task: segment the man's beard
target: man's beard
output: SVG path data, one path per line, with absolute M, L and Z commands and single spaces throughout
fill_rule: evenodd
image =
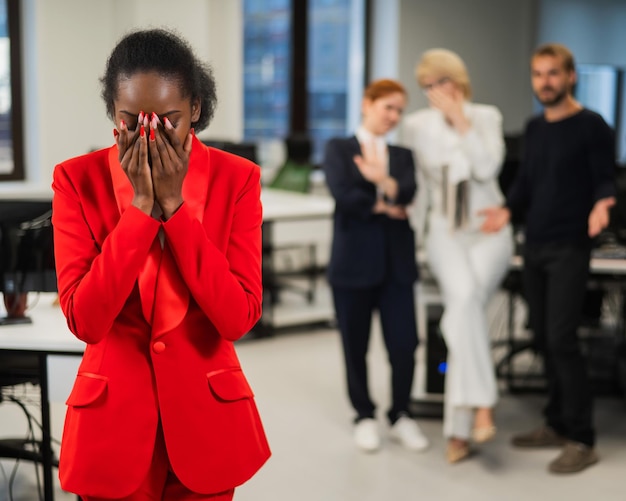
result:
M 568 89 L 562 89 L 551 97 L 545 98 L 541 98 L 539 94 L 535 92 L 535 95 L 538 100 L 543 106 L 550 107 L 555 106 L 562 102 L 568 94 Z M 551 91 L 555 89 L 549 88 Z M 544 88 L 543 90 L 548 90 Z

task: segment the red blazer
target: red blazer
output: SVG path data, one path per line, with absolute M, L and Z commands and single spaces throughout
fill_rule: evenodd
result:
M 198 493 L 214 493 L 233 488 L 249 479 L 271 455 L 250 387 L 243 374 L 233 344 L 253 327 L 262 313 L 260 168 L 247 160 L 206 146 L 195 138 L 183 187 L 184 203 L 168 221 L 159 221 L 130 206 L 134 192 L 118 161 L 116 146 L 59 163 L 54 172 L 53 227 L 60 302 L 71 332 L 88 344 L 68 403 L 60 456 L 59 476 L 64 490 L 88 496 L 125 497 L 137 489 L 150 467 L 157 428 L 160 419 L 172 468 L 184 485 Z

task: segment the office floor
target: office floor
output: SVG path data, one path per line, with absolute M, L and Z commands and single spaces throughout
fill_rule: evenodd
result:
M 498 435 L 494 441 L 481 447 L 473 459 L 457 465 L 448 465 L 443 457 L 444 442 L 441 436 L 441 420 L 421 418 L 420 423 L 433 444 L 425 453 L 412 453 L 386 441 L 382 450 L 375 454 L 364 454 L 355 449 L 351 435 L 351 414 L 345 394 L 339 340 L 334 329 L 317 329 L 312 331 L 282 332 L 271 338 L 243 340 L 237 344 L 244 369 L 255 391 L 257 401 L 273 451 L 273 457 L 253 479 L 236 491 L 235 501 L 389 501 L 451 499 L 478 500 L 550 500 L 555 499 L 612 501 L 624 499 L 624 473 L 626 469 L 626 399 L 611 397 L 597 398 L 596 419 L 599 434 L 598 445 L 601 462 L 583 473 L 567 477 L 557 477 L 546 473 L 546 465 L 556 454 L 549 451 L 516 451 L 508 445 L 510 434 L 538 424 L 542 400 L 539 395 L 509 395 L 503 392 L 497 411 Z M 373 335 L 370 358 L 372 392 L 383 410 L 388 401 L 388 370 L 379 333 L 377 328 Z M 22 463 L 16 469 L 12 501 L 34 501 L 38 499 L 33 465 Z M 6 436 L 24 428 L 23 419 L 18 411 L 4 405 L 0 409 L 0 435 Z M 13 465 L 11 461 L 2 461 L 5 477 L 0 471 L 0 501 L 10 500 L 7 489 Z M 53 432 L 59 438 L 64 409 L 61 404 L 53 404 Z M 56 500 L 74 501 L 75 497 L 58 490 Z

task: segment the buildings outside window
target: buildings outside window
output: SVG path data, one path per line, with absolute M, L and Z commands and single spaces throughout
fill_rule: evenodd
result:
M 293 76 L 292 59 L 291 30 L 300 28 L 292 26 L 291 0 L 244 0 L 244 141 L 260 142 L 285 139 L 289 134 L 290 115 L 293 111 L 306 113 L 308 133 L 313 145 L 312 161 L 317 164 L 321 161 L 325 143 L 331 137 L 348 135 L 353 132 L 359 117 L 364 78 L 365 26 L 365 0 L 309 0 L 306 16 L 307 46 L 307 110 L 291 110 L 291 80 Z

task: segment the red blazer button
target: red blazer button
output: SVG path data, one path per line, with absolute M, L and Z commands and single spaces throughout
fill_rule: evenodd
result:
M 158 341 L 153 344 L 153 351 L 158 354 L 163 352 L 165 350 L 166 346 L 164 342 Z

